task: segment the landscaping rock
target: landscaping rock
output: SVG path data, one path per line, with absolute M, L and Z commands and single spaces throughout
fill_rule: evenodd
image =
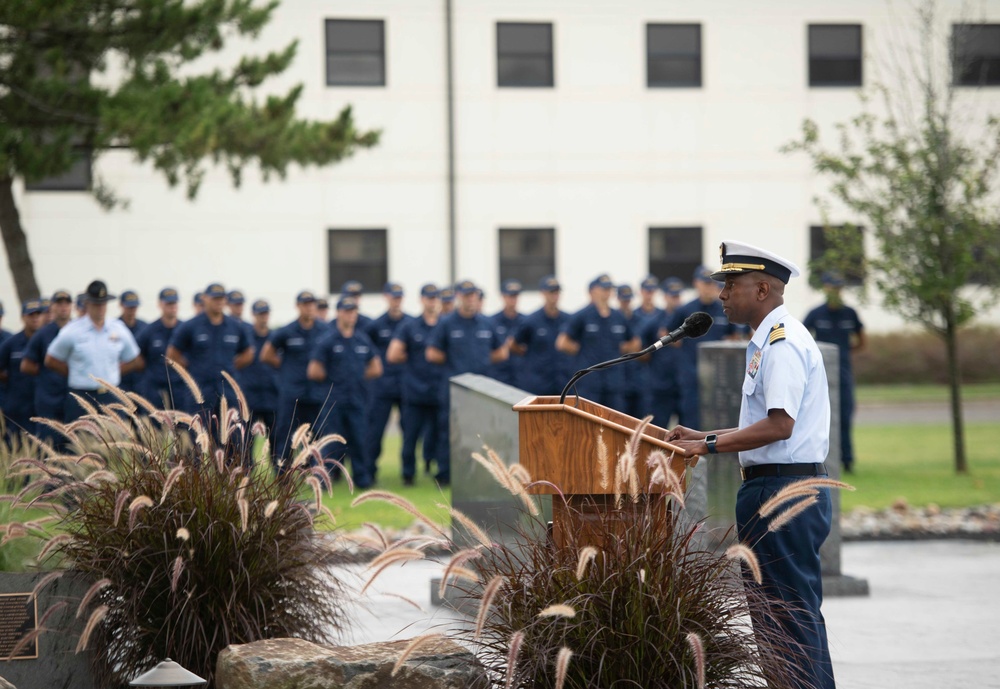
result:
M 227 647 L 218 657 L 215 681 L 217 689 L 461 689 L 482 686 L 483 670 L 473 654 L 463 647 L 446 640 L 426 644 L 410 657 L 395 677 L 391 676 L 392 669 L 410 640 L 376 643 L 350 647 L 323 646 L 297 639 L 274 639 Z
M 16 689 L 16 687 L 12 684 L 0 676 L 0 689 Z

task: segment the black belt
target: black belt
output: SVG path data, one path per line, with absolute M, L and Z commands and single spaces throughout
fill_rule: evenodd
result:
M 794 463 L 792 464 L 767 464 L 741 467 L 741 474 L 744 482 L 755 478 L 764 477 L 799 476 L 828 476 L 824 463 Z

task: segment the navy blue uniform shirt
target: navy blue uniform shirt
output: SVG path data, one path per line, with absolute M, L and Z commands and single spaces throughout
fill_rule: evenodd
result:
M 679 349 L 668 345 L 652 353 L 649 360 L 648 369 L 650 376 L 649 384 L 652 389 L 658 390 L 673 389 L 677 384 L 676 378 L 678 365 L 681 354 Z M 640 333 L 640 337 L 644 348 L 652 344 L 668 333 L 667 325 L 672 316 L 663 311 L 656 317 L 645 320 Z
M 7 386 L 6 382 L 0 382 L 0 409 L 2 409 L 5 401 Z M 13 334 L 4 329 L 0 329 L 0 346 Z
M 345 337 L 334 324 L 325 335 L 318 340 L 311 355 L 311 359 L 319 362 L 325 367 L 329 389 L 329 399 L 331 403 L 361 408 L 366 407 L 367 395 L 365 372 L 368 364 L 377 354 L 373 344 L 368 336 L 356 330 L 350 337 Z
M 516 386 L 521 385 L 521 370 L 523 363 L 522 358 L 515 356 L 511 356 L 506 360 L 492 365 L 492 377 L 502 382 Z M 492 316 L 491 320 L 501 342 L 506 342 L 508 337 L 513 337 L 525 319 L 525 315 L 518 313 L 513 317 L 508 317 L 502 310 Z
M 255 348 L 254 362 L 242 369 L 240 383 L 250 408 L 257 411 L 274 411 L 277 407 L 279 373 L 274 367 L 260 360 L 260 353 L 272 333 L 261 335 L 252 330 L 252 342 Z
M 279 397 L 283 400 L 300 400 L 304 402 L 320 404 L 324 401 L 328 387 L 307 380 L 307 368 L 317 342 L 336 327 L 315 319 L 311 328 L 304 328 L 297 318 L 296 320 L 273 332 L 268 340 L 281 357 L 282 362 L 278 372 L 278 383 Z
M 525 353 L 519 357 L 522 361 L 521 370 L 521 378 L 523 389 L 536 395 L 554 395 L 559 393 L 573 372 L 574 358 L 555 349 L 555 342 L 564 325 L 568 322 L 570 315 L 560 310 L 552 318 L 542 308 L 525 317 L 514 335 L 514 342 L 527 348 Z
M 142 371 L 135 371 L 122 375 L 119 387 L 126 391 L 141 393 L 141 386 L 143 375 Z M 141 319 L 136 319 L 134 324 L 129 326 L 123 322 L 137 341 L 140 334 L 149 324 Z
M 827 303 L 812 309 L 803 321 L 803 325 L 814 334 L 816 341 L 835 344 L 839 350 L 839 367 L 842 380 L 845 375 L 849 378 L 852 370 L 851 353 L 851 336 L 860 334 L 863 327 L 855 310 L 847 305 L 834 309 Z
M 36 377 L 35 392 L 35 409 L 37 414 L 48 417 L 62 418 L 65 402 L 68 392 L 67 377 L 60 374 L 55 371 L 44 366 L 44 359 L 49 346 L 61 329 L 57 323 L 52 322 L 45 325 L 35 333 L 29 342 L 24 357 L 38 365 L 40 369 Z
M 34 415 L 35 377 L 21 373 L 20 365 L 28 346 L 28 338 L 22 330 L 5 340 L 0 347 L 0 371 L 6 371 L 8 378 L 8 390 L 3 410 L 9 415 L 25 420 Z
M 621 355 L 621 345 L 635 337 L 632 329 L 622 312 L 612 309 L 607 316 L 602 316 L 594 304 L 590 304 L 571 316 L 563 328 L 563 332 L 580 345 L 575 364 L 578 369 L 583 369 L 598 363 L 616 358 Z M 623 366 L 616 366 L 605 370 L 593 373 L 583 379 L 576 385 L 584 396 L 591 390 L 604 390 L 624 393 L 626 383 Z
M 688 379 L 696 378 L 697 352 L 698 344 L 704 342 L 720 341 L 737 332 L 736 327 L 728 321 L 728 317 L 724 314 L 722 302 L 717 300 L 707 305 L 702 303 L 698 298 L 676 309 L 667 326 L 668 333 L 679 328 L 685 319 L 696 312 L 705 312 L 713 318 L 713 323 L 708 332 L 698 339 L 686 338 L 681 341 L 680 354 L 678 366 L 680 374 Z
M 402 383 L 402 391 L 403 401 L 410 404 L 434 405 L 439 402 L 440 387 L 444 371 L 442 366 L 430 363 L 426 358 L 426 347 L 431 333 L 435 326 L 429 325 L 422 315 L 407 320 L 400 324 L 392 338 L 403 342 L 408 360 L 403 364 Z
M 224 380 L 220 372 L 225 371 L 231 375 L 235 374 L 234 358 L 240 353 L 252 346 L 240 322 L 228 316 L 223 316 L 222 322 L 217 325 L 213 325 L 206 314 L 200 314 L 178 326 L 175 330 L 170 344 L 178 349 L 187 360 L 189 372 L 208 400 L 210 394 L 225 394 L 230 399 L 229 386 Z
M 172 327 L 168 327 L 159 319 L 146 326 L 137 338 L 137 343 L 145 362 L 145 367 L 141 384 L 141 394 L 155 404 L 160 404 L 159 393 L 163 390 L 172 390 L 176 396 L 181 389 L 187 389 L 179 375 L 166 361 L 166 352 L 174 331 L 183 323 L 180 321 Z
M 404 313 L 399 319 L 392 319 L 387 312 L 378 318 L 370 322 L 364 329 L 365 333 L 373 343 L 382 361 L 383 367 L 383 375 L 373 381 L 373 391 L 376 396 L 391 398 L 399 398 L 401 394 L 402 379 L 404 368 L 403 364 L 389 364 L 385 358 L 387 349 L 398 327 L 412 318 Z
M 444 366 L 445 376 L 442 382 L 442 394 L 447 398 L 447 381 L 450 377 L 464 373 L 488 374 L 490 367 L 490 354 L 503 344 L 489 319 L 480 313 L 466 319 L 456 310 L 442 318 L 431 332 L 428 344 L 444 352 L 446 359 Z

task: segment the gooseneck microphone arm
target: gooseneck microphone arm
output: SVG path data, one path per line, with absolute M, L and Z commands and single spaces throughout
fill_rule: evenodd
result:
M 713 319 L 709 314 L 702 312 L 696 312 L 685 319 L 681 326 L 642 350 L 625 354 L 614 359 L 596 364 L 576 372 L 564 387 L 561 393 L 559 403 L 564 404 L 569 390 L 582 378 L 591 372 L 609 368 L 616 365 L 639 358 L 655 351 L 666 345 L 686 337 L 695 338 L 703 336 L 712 327 Z

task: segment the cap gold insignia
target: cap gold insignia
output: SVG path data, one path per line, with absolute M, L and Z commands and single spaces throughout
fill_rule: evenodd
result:
M 102 298 L 106 296 L 106 291 L 104 288 L 100 288 L 102 289 L 99 289 L 99 294 L 97 295 L 101 298 Z

